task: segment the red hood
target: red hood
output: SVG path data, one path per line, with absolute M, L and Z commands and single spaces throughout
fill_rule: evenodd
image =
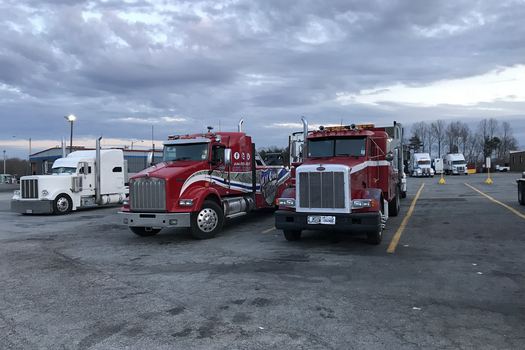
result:
M 338 164 L 347 166 L 351 168 L 355 166 L 363 163 L 368 160 L 364 157 L 348 157 L 331 157 L 321 158 L 323 157 L 315 158 L 309 158 L 303 161 L 302 165 L 333 164 Z
M 196 171 L 209 169 L 209 164 L 205 161 L 179 161 L 175 162 L 163 162 L 150 167 L 145 169 L 132 177 L 133 178 L 138 178 L 146 176 L 160 178 L 164 179 L 168 181 L 175 178 L 183 178 L 185 179 Z

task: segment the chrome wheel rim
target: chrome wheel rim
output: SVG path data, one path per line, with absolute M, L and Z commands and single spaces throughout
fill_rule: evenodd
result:
M 69 208 L 69 201 L 64 197 L 60 197 L 57 201 L 57 205 L 56 203 L 57 209 L 61 212 L 66 212 Z
M 204 232 L 211 232 L 217 227 L 219 219 L 217 214 L 214 209 L 208 208 L 204 208 L 198 213 L 197 220 L 197 225 L 200 230 Z

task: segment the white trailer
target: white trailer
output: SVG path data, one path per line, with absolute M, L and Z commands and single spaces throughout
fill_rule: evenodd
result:
M 450 174 L 457 175 L 468 175 L 468 171 L 466 161 L 462 153 L 450 153 L 444 156 L 444 170 L 445 174 L 450 175 Z
M 433 166 L 435 174 L 442 174 L 444 171 L 443 159 L 439 158 L 435 158 L 433 161 Z
M 431 166 L 431 159 L 429 153 L 414 153 L 411 158 L 408 167 L 409 171 L 409 175 L 415 177 L 434 177 L 434 171 Z
M 97 150 L 71 152 L 66 158 L 59 158 L 53 163 L 51 175 L 23 176 L 20 181 L 20 189 L 15 192 L 11 202 L 11 211 L 26 214 L 41 214 L 46 213 L 65 214 L 80 208 L 88 208 L 114 204 L 122 204 L 128 191 L 125 185 L 126 168 L 122 149 L 100 150 L 100 139 L 97 139 Z

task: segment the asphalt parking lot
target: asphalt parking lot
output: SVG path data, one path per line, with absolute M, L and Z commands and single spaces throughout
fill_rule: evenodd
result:
M 21 216 L 9 212 L 10 193 L 0 193 L 0 349 L 105 349 L 118 348 L 143 349 L 521 349 L 525 342 L 525 208 L 517 203 L 516 174 L 495 174 L 493 186 L 484 184 L 485 175 L 458 176 L 446 176 L 446 185 L 438 185 L 438 177 L 422 179 L 409 178 L 409 195 L 403 202 L 400 216 L 389 219 L 381 246 L 367 245 L 363 236 L 334 236 L 312 231 L 304 233 L 300 242 L 287 242 L 273 227 L 272 213 L 258 213 L 230 222 L 219 237 L 198 242 L 183 230 L 167 230 L 154 237 L 140 238 L 120 224 L 116 207 L 77 212 L 67 216 Z M 407 211 L 422 183 L 423 187 L 403 231 L 399 229 Z M 395 235 L 399 240 L 396 246 L 392 241 Z M 475 190 L 488 194 L 493 201 Z

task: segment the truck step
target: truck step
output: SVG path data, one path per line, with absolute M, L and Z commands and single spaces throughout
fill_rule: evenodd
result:
M 246 212 L 240 212 L 226 216 L 227 219 L 230 219 L 239 217 L 243 216 L 247 214 Z

